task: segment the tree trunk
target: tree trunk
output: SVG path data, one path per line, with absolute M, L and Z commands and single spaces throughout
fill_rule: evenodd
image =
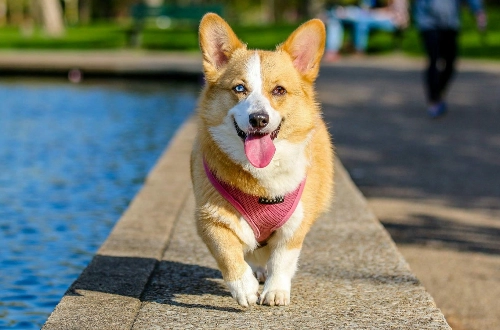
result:
M 80 23 L 85 24 L 89 24 L 91 20 L 91 1 L 89 0 L 80 0 L 79 9 L 79 17 Z
M 67 23 L 71 25 L 73 25 L 78 24 L 79 20 L 79 1 L 77 0 L 65 0 L 65 6 L 64 15 Z
M 275 21 L 275 0 L 266 0 L 266 2 L 265 6 L 267 10 L 267 22 L 270 23 L 274 23 Z
M 0 0 L 0 26 L 2 26 L 6 25 L 7 19 L 7 4 L 6 0 Z
M 64 32 L 64 27 L 62 9 L 60 4 L 58 0 L 39 0 L 42 16 L 43 24 L 46 32 L 48 36 L 54 37 L 61 36 Z
M 21 26 L 23 22 L 24 18 L 24 2 L 20 0 L 8 0 L 7 3 L 8 8 L 9 12 L 9 23 L 15 26 Z

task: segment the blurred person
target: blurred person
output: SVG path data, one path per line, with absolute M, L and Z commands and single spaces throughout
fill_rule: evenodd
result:
M 356 53 L 363 54 L 366 50 L 368 44 L 369 34 L 371 30 L 382 30 L 392 32 L 406 28 L 408 25 L 409 20 L 407 0 L 389 0 L 386 6 L 380 7 L 376 7 L 376 1 L 370 0 L 361 0 L 359 6 L 351 6 L 334 8 L 328 11 L 326 23 L 327 27 L 327 35 L 325 61 L 333 61 L 339 58 L 339 50 L 342 45 L 344 32 L 343 24 L 347 24 L 352 25 L 353 43 Z
M 458 44 L 458 33 L 460 26 L 460 0 L 416 0 L 414 11 L 416 24 L 421 36 L 428 60 L 427 66 L 424 72 L 424 83 L 428 105 L 427 110 L 429 117 L 433 118 L 437 118 L 446 114 L 447 110 L 447 106 L 444 100 L 444 95 L 451 79 L 455 71 L 455 64 L 457 56 Z M 487 21 L 481 0 L 467 0 L 469 7 L 475 16 L 478 29 L 482 32 L 486 27 Z

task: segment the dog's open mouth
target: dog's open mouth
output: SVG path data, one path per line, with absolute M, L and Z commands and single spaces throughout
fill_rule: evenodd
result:
M 242 130 L 240 128 L 237 124 L 235 120 L 233 120 L 234 126 L 238 135 L 244 142 L 248 135 L 249 135 Z M 276 139 L 279 133 L 281 126 L 281 122 L 277 129 L 272 132 L 269 134 L 268 134 L 272 140 Z M 257 133 L 252 133 L 254 134 L 252 135 L 265 135 L 267 134 Z M 251 132 L 250 134 L 251 136 L 252 134 Z
M 239 137 L 243 140 L 245 153 L 247 158 L 254 167 L 263 168 L 269 165 L 275 153 L 276 149 L 274 145 L 273 140 L 277 138 L 281 127 L 281 122 L 277 129 L 270 133 L 265 134 L 257 132 L 244 132 L 237 124 L 235 120 L 233 120 L 236 131 Z

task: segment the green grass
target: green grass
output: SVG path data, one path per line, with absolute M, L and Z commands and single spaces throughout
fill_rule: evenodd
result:
M 16 28 L 9 27 L 0 29 L 0 49 L 118 49 L 127 47 L 130 25 L 121 25 L 113 23 L 102 23 L 86 26 L 68 27 L 64 36 L 57 38 L 47 38 L 40 29 L 35 29 L 31 36 L 25 36 Z M 185 51 L 198 51 L 198 33 L 195 26 L 178 26 L 174 28 L 162 30 L 153 26 L 148 26 L 143 30 L 141 47 L 145 49 L 158 50 Z M 286 25 L 241 27 L 235 26 L 235 31 L 241 39 L 247 43 L 250 48 L 274 49 L 277 44 L 285 40 L 288 35 L 293 31 L 296 25 Z
M 487 10 L 488 18 L 488 27 L 486 32 L 481 33 L 476 29 L 475 20 L 468 10 L 464 10 L 462 17 L 462 26 L 459 38 L 460 57 L 473 58 L 493 59 L 500 60 L 500 8 L 490 8 Z M 413 26 L 405 31 L 401 44 L 399 46 L 391 33 L 377 32 L 372 35 L 370 39 L 368 53 L 382 53 L 389 52 L 397 48 L 409 55 L 423 55 L 423 49 L 418 31 Z
M 76 26 L 68 27 L 64 36 L 59 38 L 47 38 L 40 29 L 35 29 L 30 36 L 24 36 L 16 27 L 0 28 L 0 49 L 80 49 L 84 50 L 97 49 L 122 49 L 127 47 L 130 24 L 122 24 L 106 22 L 102 22 L 86 26 Z M 474 17 L 464 10 L 462 31 L 460 35 L 460 56 L 471 58 L 479 58 L 500 59 L 500 8 L 488 8 L 488 30 L 484 35 L 476 31 Z M 150 23 L 144 30 L 141 47 L 145 49 L 175 51 L 198 51 L 198 39 L 196 26 L 175 26 L 169 29 L 162 30 Z M 284 41 L 291 32 L 296 28 L 297 24 L 283 24 L 270 26 L 234 26 L 234 30 L 241 39 L 248 44 L 249 48 L 274 49 L 276 45 Z M 414 27 L 411 27 L 404 32 L 403 38 L 399 42 L 391 33 L 379 32 L 374 32 L 370 38 L 368 53 L 373 54 L 387 53 L 399 49 L 403 52 L 410 55 L 423 55 L 421 41 L 418 33 Z
M 198 50 L 198 33 L 195 27 L 180 27 L 170 30 L 161 30 L 151 27 L 144 30 L 142 42 L 142 47 L 146 49 L 165 50 L 188 50 L 186 51 Z M 286 40 L 288 36 L 297 26 L 291 24 L 289 25 L 257 26 L 235 26 L 234 29 L 239 38 L 247 44 L 249 48 L 256 48 L 269 50 L 274 49 L 276 45 Z
M 118 25 L 114 24 L 96 24 L 91 26 L 79 27 L 69 27 L 63 37 L 57 38 L 47 38 L 40 29 L 35 29 L 30 36 L 23 35 L 17 28 L 8 27 L 0 29 L 0 49 L 110 49 L 124 47 L 126 44 L 126 35 L 124 29 Z

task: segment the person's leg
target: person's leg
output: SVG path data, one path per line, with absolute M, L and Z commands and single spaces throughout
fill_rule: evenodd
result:
M 439 85 L 438 87 L 441 99 L 444 95 L 452 77 L 453 77 L 455 70 L 455 64 L 457 56 L 458 45 L 457 44 L 457 37 L 458 33 L 454 30 L 442 30 L 440 36 L 440 42 L 439 57 L 441 62 L 440 65 L 440 70 Z
M 327 61 L 333 61 L 338 60 L 339 56 L 338 52 L 342 45 L 343 40 L 344 32 L 342 25 L 338 19 L 334 17 L 330 17 L 327 22 L 327 33 L 325 59 Z
M 440 100 L 440 75 L 438 67 L 439 53 L 440 48 L 439 39 L 439 31 L 435 30 L 427 30 L 421 32 L 421 35 L 426 53 L 428 62 L 427 67 L 424 72 L 424 78 L 425 88 L 427 100 L 430 104 L 434 103 L 438 103 Z
M 442 73 L 440 69 L 440 51 L 442 47 L 440 40 L 440 30 L 428 30 L 421 33 L 428 59 L 428 65 L 424 73 L 424 80 L 428 104 L 427 113 L 432 118 L 437 118 L 445 114 L 447 110 L 446 105 L 441 98 L 441 89 Z
M 394 31 L 395 27 L 394 23 L 385 15 L 375 13 L 367 12 L 360 12 L 356 21 L 353 26 L 354 42 L 355 48 L 357 52 L 361 53 L 366 51 L 368 45 L 370 32 L 371 30 L 375 30 Z
M 368 44 L 369 32 L 370 28 L 369 23 L 369 21 L 363 18 L 353 23 L 353 41 L 356 52 L 360 53 L 364 53 L 366 50 Z
M 385 15 L 377 14 L 373 14 L 371 19 L 370 22 L 370 28 L 374 30 L 381 30 L 389 32 L 393 32 L 397 29 L 396 26 L 392 20 Z

